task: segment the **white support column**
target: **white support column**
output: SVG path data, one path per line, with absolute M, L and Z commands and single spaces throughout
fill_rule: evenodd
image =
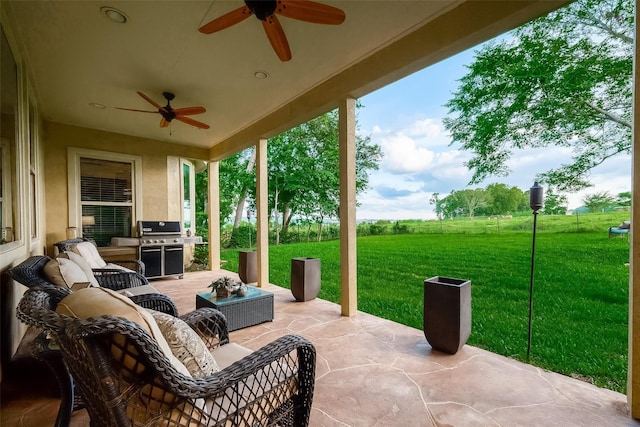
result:
M 628 364 L 628 378 L 627 397 L 632 418 L 640 418 L 640 238 L 636 238 L 636 229 L 640 224 L 640 198 L 635 190 L 640 188 L 640 131 L 637 117 L 640 110 L 640 70 L 638 60 L 640 53 L 640 45 L 637 40 L 640 35 L 637 23 L 640 1 L 636 0 L 635 5 L 636 20 L 635 33 L 633 88 L 633 111 L 632 162 L 632 205 L 630 239 L 631 239 L 630 260 L 629 325 Z
M 356 149 L 355 126 L 355 100 L 351 98 L 340 101 L 339 114 L 339 165 L 340 187 L 340 204 L 339 208 L 340 226 L 341 294 L 341 315 L 346 316 L 354 316 L 357 311 L 357 270 L 356 247 Z
M 219 206 L 220 202 L 219 181 L 219 161 L 213 161 L 208 163 L 208 208 L 207 206 L 209 221 L 208 239 L 209 257 L 209 270 L 219 270 L 221 261 L 220 254 L 220 211 Z
M 256 196 L 257 212 L 256 216 L 257 226 L 257 260 L 258 266 L 257 271 L 259 288 L 265 286 L 269 283 L 269 264 L 268 260 L 269 256 L 268 239 L 269 215 L 268 202 L 268 182 L 267 159 L 267 139 L 260 139 L 256 147 Z

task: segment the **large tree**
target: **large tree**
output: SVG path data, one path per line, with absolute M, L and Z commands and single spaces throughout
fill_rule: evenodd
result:
M 478 188 L 474 189 L 454 190 L 442 200 L 443 204 L 443 211 L 444 215 L 451 218 L 461 216 L 467 216 L 472 219 L 476 212 L 476 211 L 487 206 L 488 196 L 484 189 Z
M 610 207 L 615 205 L 616 200 L 610 193 L 605 191 L 606 192 L 601 192 L 590 194 L 584 197 L 583 202 L 590 212 L 601 212 Z
M 281 224 L 281 229 L 286 232 L 293 216 L 298 215 L 321 225 L 324 219 L 337 217 L 339 202 L 339 180 L 338 127 L 338 113 L 335 109 L 279 135 L 268 142 L 269 171 L 269 201 L 275 221 Z M 364 137 L 357 135 L 356 140 L 356 191 L 359 192 L 367 188 L 370 171 L 377 169 L 382 156 L 380 146 L 371 143 L 370 137 Z
M 488 197 L 487 203 L 488 213 L 494 215 L 503 215 L 517 211 L 523 196 L 523 191 L 514 186 L 510 187 L 502 183 L 494 183 L 487 186 L 486 190 Z
M 631 148 L 632 94 L 632 61 L 634 6 L 633 0 L 578 0 L 568 6 L 514 30 L 500 41 L 488 43 L 477 51 L 467 74 L 461 79 L 459 88 L 447 104 L 451 112 L 444 122 L 454 141 L 475 155 L 466 164 L 473 173 L 471 183 L 479 183 L 491 175 L 506 176 L 509 171 L 506 163 L 515 150 L 531 147 L 561 146 L 570 148 L 574 154 L 571 162 L 540 174 L 537 178 L 564 192 L 589 187 L 589 171 L 607 159 L 620 153 L 629 153 Z
M 543 210 L 544 214 L 555 215 L 562 215 L 566 214 L 568 201 L 567 197 L 556 192 L 550 187 L 544 195 L 544 206 Z

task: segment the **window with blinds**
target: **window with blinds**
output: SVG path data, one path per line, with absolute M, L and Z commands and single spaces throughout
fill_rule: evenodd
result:
M 83 237 L 93 238 L 99 246 L 108 246 L 112 237 L 131 237 L 133 205 L 133 166 L 131 162 L 123 162 L 81 157 L 80 162 L 80 187 Z

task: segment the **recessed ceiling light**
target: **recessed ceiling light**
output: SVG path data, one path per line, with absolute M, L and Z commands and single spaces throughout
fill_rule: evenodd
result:
M 124 13 L 119 10 L 109 6 L 105 6 L 100 9 L 101 13 L 110 20 L 116 23 L 124 24 L 128 21 L 128 17 Z
M 97 109 L 105 109 L 105 105 L 98 103 L 90 102 L 92 103 L 89 103 L 90 106 Z
M 269 75 L 267 72 L 263 71 L 256 71 L 254 74 L 255 77 L 259 79 L 265 79 L 269 77 Z

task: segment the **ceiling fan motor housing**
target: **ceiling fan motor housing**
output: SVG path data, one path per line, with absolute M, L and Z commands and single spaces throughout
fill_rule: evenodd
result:
M 167 100 L 167 104 L 164 108 L 159 110 L 159 111 L 162 116 L 167 122 L 171 122 L 176 116 L 176 114 L 170 104 L 170 101 L 174 99 L 175 97 L 174 93 L 168 92 L 163 92 L 163 97 Z
M 264 21 L 275 12 L 277 5 L 277 0 L 245 0 L 245 3 L 247 6 L 256 17 L 262 21 Z

